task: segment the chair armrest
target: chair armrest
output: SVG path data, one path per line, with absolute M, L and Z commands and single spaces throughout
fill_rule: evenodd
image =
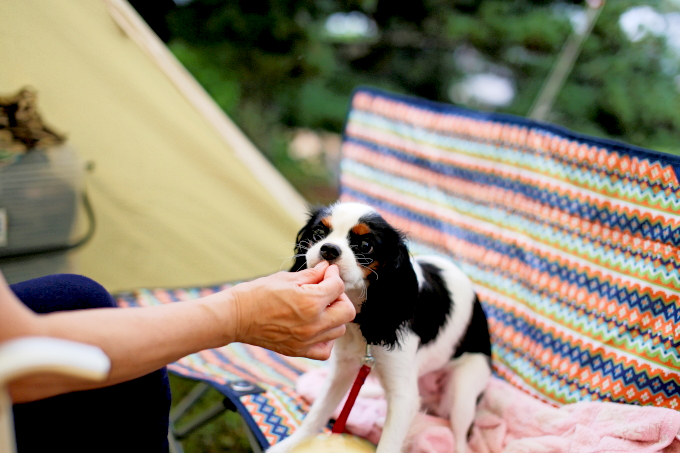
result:
M 11 380 L 30 374 L 45 372 L 61 374 L 96 381 L 104 380 L 107 376 L 110 368 L 110 360 L 101 349 L 93 346 L 66 340 L 46 337 L 25 337 L 0 344 L 0 388 L 4 387 Z
M 110 360 L 102 350 L 93 346 L 66 340 L 46 337 L 23 337 L 0 344 L 0 453 L 14 453 L 16 449 L 14 438 L 14 433 L 11 401 L 7 389 L 7 384 L 13 380 L 28 375 L 38 373 L 54 373 L 96 381 L 105 380 L 110 370 Z

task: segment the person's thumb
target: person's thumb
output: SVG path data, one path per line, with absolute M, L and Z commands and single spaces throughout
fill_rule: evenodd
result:
M 329 265 L 327 261 L 324 260 L 319 263 L 313 268 L 303 270 L 296 273 L 296 281 L 300 284 L 315 284 L 321 282 L 324 278 L 325 272 Z

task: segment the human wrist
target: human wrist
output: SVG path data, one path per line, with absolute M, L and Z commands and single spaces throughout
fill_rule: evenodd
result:
M 250 313 L 246 308 L 252 306 L 251 299 L 253 289 L 251 282 L 245 282 L 235 286 L 229 290 L 229 307 L 231 315 L 232 327 L 231 331 L 234 342 L 247 342 L 252 321 Z
M 237 294 L 233 287 L 211 295 L 206 297 L 201 300 L 201 304 L 209 311 L 213 326 L 209 331 L 209 345 L 205 345 L 206 348 L 214 348 L 223 346 L 235 342 L 239 342 L 240 334 L 239 329 L 240 323 L 240 311 Z

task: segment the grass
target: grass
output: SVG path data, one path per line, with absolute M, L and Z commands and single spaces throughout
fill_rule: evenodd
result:
M 240 416 L 233 412 L 227 411 L 200 428 L 181 441 L 185 453 L 252 453 L 251 448 L 247 438 L 245 428 Z M 182 422 L 190 419 L 217 402 L 221 401 L 224 397 L 212 387 L 205 396 L 181 418 L 177 426 L 182 426 Z M 170 384 L 172 392 L 172 403 L 173 407 L 196 385 L 196 381 L 170 374 Z

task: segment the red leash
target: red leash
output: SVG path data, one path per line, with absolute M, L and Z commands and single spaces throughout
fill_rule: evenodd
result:
M 347 419 L 355 402 L 359 392 L 366 379 L 366 378 L 375 362 L 375 360 L 371 354 L 370 344 L 366 346 L 366 354 L 363 360 L 363 364 L 354 382 L 340 415 L 333 426 L 332 433 L 335 434 L 341 434 L 345 432 L 345 427 Z

